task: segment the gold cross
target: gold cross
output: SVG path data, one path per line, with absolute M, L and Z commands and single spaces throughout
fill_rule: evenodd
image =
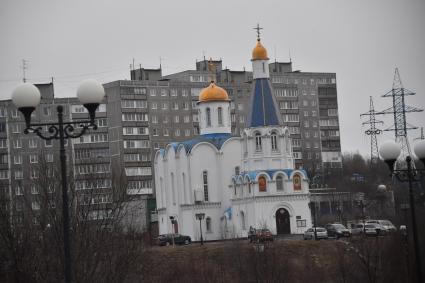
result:
M 260 40 L 260 30 L 264 29 L 260 27 L 258 23 L 257 22 L 257 27 L 253 28 L 257 31 L 257 39 Z

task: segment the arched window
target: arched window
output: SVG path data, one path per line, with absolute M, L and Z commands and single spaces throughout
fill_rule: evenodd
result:
M 206 217 L 206 231 L 208 232 L 212 232 L 211 222 L 211 218 L 210 217 Z
M 182 180 L 183 196 L 183 201 L 184 203 L 188 203 L 186 189 L 186 182 L 185 173 L 182 173 Z
M 277 141 L 277 136 L 276 132 L 272 132 L 271 135 L 271 146 L 273 151 L 277 151 L 278 150 Z
M 206 108 L 206 118 L 207 126 L 210 127 L 211 125 L 211 112 L 210 108 Z
M 261 135 L 260 133 L 256 133 L 255 136 L 255 141 L 256 151 L 261 151 L 262 149 L 262 140 Z
M 283 179 L 282 175 L 278 175 L 276 179 L 276 187 L 277 191 L 283 191 Z
M 174 177 L 174 173 L 171 173 L 171 183 L 172 199 L 173 205 L 176 205 L 176 197 L 175 188 Z
M 263 69 L 263 73 L 265 73 L 265 63 L 263 61 L 262 65 Z
M 241 228 L 242 230 L 246 230 L 245 217 L 245 215 L 243 211 L 240 211 L 241 224 Z
M 208 201 L 209 200 L 208 189 L 208 175 L 207 171 L 203 171 L 203 181 L 204 197 L 204 201 Z
M 264 176 L 260 176 L 258 180 L 259 190 L 261 192 L 263 192 L 267 191 L 267 182 L 265 177 Z
M 223 125 L 222 109 L 221 107 L 218 107 L 218 113 L 217 111 L 218 115 L 218 125 L 221 125 L 219 126 Z

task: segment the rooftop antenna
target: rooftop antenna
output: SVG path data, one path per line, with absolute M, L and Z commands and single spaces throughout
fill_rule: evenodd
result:
M 206 60 L 205 55 L 205 50 L 202 50 L 203 60 L 205 61 Z
M 375 113 L 378 115 L 388 114 L 392 114 L 394 119 L 394 125 L 390 128 L 384 130 L 387 131 L 395 131 L 395 141 L 400 145 L 401 149 L 401 153 L 397 162 L 396 163 L 395 168 L 404 168 L 406 164 L 405 165 L 405 160 L 407 156 L 411 156 L 411 151 L 407 135 L 407 131 L 411 129 L 416 129 L 417 127 L 408 124 L 406 120 L 406 113 L 417 112 L 421 112 L 424 110 L 419 108 L 408 106 L 405 103 L 405 97 L 411 95 L 415 95 L 415 93 L 403 87 L 403 86 L 399 72 L 397 67 L 394 74 L 394 76 L 392 89 L 381 97 L 392 97 L 393 106 L 389 108 L 382 111 Z M 411 165 L 414 166 L 414 163 Z
M 290 48 L 289 51 L 289 62 L 292 63 L 291 52 Z
M 370 153 L 371 151 L 371 166 L 376 165 L 379 159 L 377 136 L 378 135 L 382 133 L 381 129 L 377 128 L 377 124 L 383 124 L 383 121 L 377 120 L 376 117 L 376 113 L 374 108 L 372 96 L 370 96 L 370 106 L 369 111 L 360 115 L 360 117 L 369 116 L 369 120 L 365 122 L 362 123 L 362 125 L 369 125 L 369 129 L 365 130 L 365 134 L 370 136 L 371 138 Z
M 27 68 L 27 65 L 28 61 L 24 59 L 22 61 L 23 79 L 23 82 L 26 83 L 26 72 L 25 72 Z
M 276 45 L 274 45 L 274 51 L 275 63 L 277 63 L 277 58 Z
M 161 70 L 162 68 L 162 59 L 160 55 L 159 57 L 159 66 Z
M 260 30 L 264 29 L 260 27 L 259 23 L 256 24 L 258 25 L 254 28 L 252 29 L 256 30 L 257 34 L 257 40 L 260 41 Z
M 132 64 L 132 70 L 134 70 L 135 60 L 133 57 Z

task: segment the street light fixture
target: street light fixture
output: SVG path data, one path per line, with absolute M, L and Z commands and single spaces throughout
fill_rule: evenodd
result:
M 197 220 L 199 220 L 200 224 L 200 235 L 201 245 L 203 245 L 203 240 L 202 227 L 201 222 L 204 218 L 205 217 L 205 213 L 196 213 L 195 215 Z
M 417 228 L 414 197 L 413 192 L 412 183 L 420 180 L 420 174 L 425 172 L 425 170 L 416 169 L 412 166 L 413 162 L 412 158 L 408 155 L 405 160 L 407 167 L 406 169 L 394 169 L 395 163 L 401 152 L 401 149 L 399 145 L 393 141 L 387 141 L 380 146 L 379 153 L 389 167 L 392 176 L 396 177 L 399 182 L 408 182 L 409 188 L 409 199 L 412 222 L 412 228 L 414 244 L 414 252 L 416 267 L 417 282 L 423 282 L 421 268 L 422 267 L 421 262 L 420 248 Z M 415 154 L 422 162 L 425 166 L 425 140 L 421 140 L 415 144 L 414 149 Z
M 172 243 L 173 247 L 175 246 L 175 242 L 174 238 L 175 228 L 176 221 L 174 216 L 169 216 L 172 226 Z
M 77 96 L 89 113 L 89 120 L 84 120 L 63 122 L 63 105 L 57 105 L 57 114 L 58 122 L 52 123 L 31 123 L 31 114 L 39 104 L 41 99 L 40 92 L 37 87 L 29 83 L 25 83 L 17 87 L 12 94 L 12 100 L 14 104 L 24 116 L 26 125 L 24 132 L 25 134 L 34 133 L 44 140 L 59 140 L 60 144 L 61 182 L 62 188 L 62 202 L 64 250 L 64 272 L 65 282 L 71 282 L 72 278 L 69 226 L 69 221 L 67 180 L 66 171 L 67 173 L 65 146 L 65 139 L 72 138 L 77 138 L 85 134 L 88 129 L 96 130 L 97 126 L 95 123 L 95 111 L 103 99 L 105 94 L 103 86 L 95 80 L 86 80 L 82 82 L 77 91 Z M 46 127 L 46 133 L 43 133 L 43 127 Z

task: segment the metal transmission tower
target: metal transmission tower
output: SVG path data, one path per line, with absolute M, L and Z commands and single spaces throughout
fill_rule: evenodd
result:
M 406 113 L 419 112 L 423 111 L 423 109 L 418 108 L 405 105 L 405 96 L 415 95 L 415 93 L 403 87 L 403 85 L 399 73 L 398 68 L 396 68 L 394 77 L 392 90 L 383 95 L 382 97 L 392 97 L 393 106 L 380 112 L 376 112 L 376 115 L 385 114 L 392 114 L 394 118 L 394 125 L 384 131 L 395 131 L 395 138 L 396 142 L 400 144 L 401 149 L 401 153 L 395 167 L 405 167 L 404 161 L 407 156 L 411 156 L 411 151 L 409 143 L 407 136 L 407 130 L 414 129 L 418 128 L 407 123 L 406 118 Z
M 377 128 L 377 124 L 383 124 L 383 121 L 377 120 L 376 117 L 376 112 L 374 108 L 373 101 L 372 97 L 370 97 L 370 107 L 369 111 L 360 115 L 360 117 L 369 116 L 369 120 L 365 122 L 362 123 L 362 125 L 369 125 L 369 129 L 365 130 L 365 134 L 370 136 L 371 138 L 371 165 L 375 165 L 379 159 L 378 148 L 377 135 L 381 134 L 382 130 Z

